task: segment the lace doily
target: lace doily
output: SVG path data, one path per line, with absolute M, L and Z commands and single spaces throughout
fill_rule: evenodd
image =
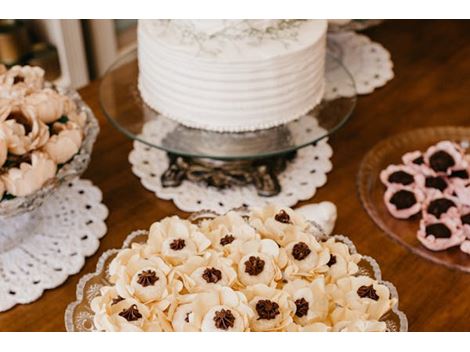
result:
M 292 206 L 302 200 L 310 199 L 315 193 L 317 188 L 323 186 L 327 180 L 326 174 L 333 168 L 330 161 L 333 151 L 325 138 L 314 145 L 299 149 L 296 157 L 288 163 L 287 168 L 278 177 L 282 190 L 278 195 L 271 197 L 259 197 L 254 186 L 234 187 L 223 189 L 219 189 L 202 184 L 185 181 L 178 187 L 162 187 L 160 177 L 168 167 L 169 163 L 166 152 L 151 148 L 137 141 L 134 142 L 134 147 L 129 156 L 133 173 L 139 177 L 144 187 L 155 193 L 158 198 L 172 200 L 179 209 L 188 212 L 194 212 L 202 210 L 210 210 L 220 213 L 225 213 L 231 209 L 243 206 L 258 207 L 270 202 Z
M 348 97 L 354 94 L 367 94 L 372 93 L 375 89 L 385 85 L 390 80 L 394 77 L 393 68 L 393 63 L 389 52 L 380 44 L 372 41 L 367 36 L 348 31 L 349 32 L 332 33 L 328 34 L 328 52 L 340 60 L 354 78 L 356 88 L 356 92 L 352 91 L 350 85 L 345 83 L 343 85 L 340 78 L 336 84 L 330 84 L 329 91 L 325 93 L 327 97 L 344 96 Z M 339 78 L 342 75 L 338 74 Z
M 86 257 L 92 255 L 98 248 L 100 238 L 105 234 L 107 229 L 104 221 L 108 214 L 107 208 L 101 203 L 102 197 L 101 191 L 88 180 L 77 179 L 64 184 L 50 195 L 43 205 L 35 210 L 12 218 L 0 219 L 0 311 L 5 311 L 17 304 L 25 304 L 37 300 L 42 294 L 44 290 L 54 288 L 62 284 L 69 275 L 78 273 L 84 264 Z

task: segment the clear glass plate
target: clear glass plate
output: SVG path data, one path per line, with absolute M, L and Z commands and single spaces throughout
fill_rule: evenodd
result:
M 66 330 L 70 332 L 84 332 L 96 330 L 93 321 L 94 314 L 90 306 L 92 299 L 99 295 L 101 287 L 111 284 L 108 275 L 108 268 L 112 260 L 118 253 L 120 249 L 112 249 L 103 253 L 98 262 L 95 272 L 83 276 L 78 283 L 76 291 L 76 300 L 68 305 L 65 314 L 65 322 Z M 396 289 L 392 283 L 382 280 L 380 268 L 376 261 L 372 258 L 364 255 L 358 265 L 360 269 L 357 275 L 364 275 L 373 278 L 382 284 L 386 285 L 389 289 L 392 297 L 397 299 L 396 305 L 379 320 L 386 322 L 388 331 L 397 332 L 404 332 L 408 331 L 408 323 L 406 315 L 398 309 L 398 294 Z M 122 248 L 129 248 L 134 243 L 143 243 L 147 240 L 148 232 L 143 230 L 131 233 L 124 242 Z M 215 212 L 199 212 L 194 214 L 189 218 L 192 222 L 196 222 L 217 216 Z M 348 237 L 341 235 L 333 235 L 335 239 L 346 244 L 352 254 L 358 253 L 355 246 Z M 240 211 L 242 215 L 246 215 L 246 210 Z M 312 223 L 313 226 L 319 229 L 318 225 Z M 329 236 L 323 235 L 322 238 L 326 238 Z M 312 231 L 312 233 L 318 233 L 318 231 Z
M 143 102 L 137 87 L 138 72 L 137 51 L 134 49 L 118 58 L 108 70 L 101 81 L 99 98 L 102 109 L 107 117 L 115 127 L 129 137 L 149 145 L 178 155 L 194 157 L 203 157 L 215 159 L 245 159 L 266 157 L 289 152 L 313 143 L 328 136 L 342 126 L 349 118 L 355 106 L 356 100 L 356 91 L 353 78 L 343 65 L 331 55 L 327 55 L 325 95 L 321 103 L 308 114 L 290 123 L 273 128 L 251 132 L 233 133 L 222 133 L 191 128 L 182 125 L 158 113 Z
M 433 127 L 408 131 L 391 137 L 382 141 L 372 148 L 364 158 L 361 164 L 357 180 L 358 192 L 364 207 L 375 223 L 387 234 L 393 239 L 414 253 L 435 263 L 470 273 L 470 256 L 460 251 L 458 247 L 452 248 L 444 251 L 436 252 L 427 249 L 420 243 L 416 236 L 419 225 L 419 220 L 400 220 L 391 216 L 387 209 L 383 200 L 385 189 L 379 178 L 380 172 L 389 165 L 401 163 L 401 157 L 404 153 L 416 150 L 424 151 L 431 145 L 443 140 L 449 140 L 460 143 L 470 141 L 470 127 Z

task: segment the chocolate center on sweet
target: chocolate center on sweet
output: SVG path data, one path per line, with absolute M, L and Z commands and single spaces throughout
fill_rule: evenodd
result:
M 202 276 L 203 279 L 208 283 L 216 283 L 221 280 L 222 276 L 222 272 L 219 270 L 213 267 L 211 268 L 206 268 L 203 273 Z
M 150 270 L 146 270 L 138 274 L 138 278 L 137 283 L 144 287 L 151 286 L 152 286 L 156 283 L 155 282 L 159 280 L 159 277 L 157 276 L 155 271 Z
M 223 309 L 219 311 L 216 311 L 213 319 L 215 323 L 216 328 L 223 330 L 227 330 L 232 327 L 234 326 L 235 318 L 235 317 L 230 310 Z
M 11 112 L 7 118 L 7 120 L 13 120 L 17 123 L 23 126 L 25 130 L 25 134 L 28 135 L 32 130 L 32 122 L 20 111 L 13 111 L 15 112 Z
M 118 315 L 124 318 L 128 321 L 135 321 L 141 318 L 142 318 L 142 316 L 138 310 L 137 305 L 135 304 L 134 304 L 127 309 L 125 309 Z
M 372 284 L 368 286 L 366 286 L 364 285 L 358 288 L 357 293 L 359 297 L 364 298 L 369 298 L 376 301 L 380 298 L 379 297 L 377 294 L 376 290 L 374 289 Z
M 431 177 L 426 177 L 425 182 L 425 187 L 428 188 L 432 188 L 440 190 L 441 192 L 445 190 L 446 189 L 448 185 L 445 179 L 444 178 L 439 176 L 435 177 L 429 176 Z
M 192 312 L 187 312 L 189 313 L 186 313 L 185 319 L 184 319 L 186 323 L 189 323 L 189 316 L 191 313 Z
M 462 216 L 461 215 L 461 220 L 462 224 L 465 224 L 470 225 L 470 213 Z
M 451 207 L 455 207 L 455 203 L 453 201 L 446 198 L 439 198 L 439 199 L 432 200 L 428 206 L 427 211 L 427 212 L 433 215 L 437 218 L 440 218 L 442 214 L 446 213 Z
M 170 247 L 171 249 L 177 251 L 183 249 L 185 246 L 185 240 L 183 239 L 176 239 L 171 242 Z
M 274 215 L 276 216 L 274 217 L 276 221 L 286 224 L 290 224 L 291 222 L 289 214 L 284 210 L 281 210 L 278 214 Z
M 469 175 L 467 171 L 468 170 L 456 170 L 451 173 L 450 177 L 453 178 L 469 179 Z
M 431 224 L 426 226 L 425 230 L 426 234 L 426 236 L 432 235 L 437 238 L 450 238 L 451 236 L 451 230 L 445 225 L 441 223 L 437 223 L 435 224 Z
M 389 175 L 388 180 L 391 183 L 396 183 L 406 185 L 412 184 L 414 181 L 414 177 L 408 173 L 404 171 L 396 171 Z
M 411 162 L 415 164 L 417 165 L 421 165 L 424 164 L 424 160 L 423 156 L 420 156 L 418 157 Z
M 431 168 L 435 171 L 439 172 L 443 172 L 447 171 L 448 168 L 453 166 L 455 165 L 455 161 L 454 160 L 450 154 L 444 151 L 440 150 L 431 155 L 430 159 L 429 160 Z
M 292 253 L 292 255 L 295 259 L 300 261 L 301 260 L 305 259 L 311 252 L 311 251 L 307 244 L 303 242 L 299 242 L 293 246 Z
M 328 267 L 330 267 L 335 264 L 336 264 L 337 260 L 335 255 L 331 254 L 330 253 L 330 258 L 327 264 Z
M 300 318 L 306 315 L 307 315 L 309 307 L 309 302 L 303 298 L 302 298 L 295 300 L 296 310 L 295 315 Z
M 25 81 L 25 78 L 22 76 L 15 76 L 13 81 L 13 85 L 18 84 L 16 83 L 21 83 Z
M 265 262 L 261 258 L 253 256 L 250 256 L 248 260 L 244 263 L 245 265 L 245 272 L 252 276 L 255 276 L 259 274 L 264 270 Z
M 122 301 L 124 300 L 124 298 L 118 295 L 118 296 L 112 299 L 112 301 L 111 305 L 113 305 L 117 304 Z
M 227 245 L 231 243 L 235 240 L 235 237 L 232 235 L 228 235 L 224 236 L 224 237 L 220 239 L 220 244 L 223 246 Z
M 411 207 L 415 204 L 417 203 L 416 198 L 413 192 L 406 190 L 401 190 L 397 192 L 391 197 L 390 202 L 391 203 L 399 210 L 407 209 Z
M 279 307 L 278 303 L 274 302 L 270 300 L 259 300 L 256 305 L 256 310 L 258 314 L 259 318 L 256 320 L 260 320 L 262 319 L 267 320 L 271 320 L 276 318 L 276 316 L 280 314 Z

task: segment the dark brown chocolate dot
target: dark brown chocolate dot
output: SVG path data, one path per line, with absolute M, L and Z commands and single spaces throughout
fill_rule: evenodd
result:
M 150 270 L 146 270 L 138 274 L 138 278 L 137 283 L 144 287 L 150 286 L 154 286 L 155 282 L 159 280 L 159 277 L 157 276 L 155 271 Z
M 18 83 L 21 83 L 25 81 L 25 78 L 21 76 L 15 76 L 13 82 L 14 85 Z
M 256 307 L 255 307 L 259 317 L 258 320 L 264 319 L 265 320 L 271 320 L 276 318 L 276 316 L 280 314 L 279 307 L 278 303 L 274 302 L 270 300 L 259 300 L 256 305 Z
M 231 243 L 235 240 L 235 237 L 232 235 L 228 235 L 224 236 L 224 237 L 220 239 L 220 244 L 223 246 L 227 245 Z
M 360 287 L 359 288 L 357 291 L 358 296 L 362 298 L 369 298 L 376 301 L 380 298 L 379 297 L 377 294 L 376 290 L 374 289 L 372 284 L 368 286 L 366 286 L 364 285 Z
M 425 178 L 425 187 L 427 188 L 431 188 L 440 190 L 441 192 L 445 190 L 446 189 L 448 185 L 446 180 L 442 177 L 439 176 L 435 177 L 430 176 Z
M 275 215 L 275 220 L 282 223 L 286 224 L 290 224 L 291 222 L 290 217 L 286 211 L 285 210 L 281 210 L 278 214 Z
M 307 244 L 303 242 L 299 242 L 293 246 L 292 253 L 292 255 L 295 259 L 300 261 L 301 260 L 305 259 L 311 252 L 311 251 Z
M 461 220 L 462 224 L 470 225 L 470 213 L 462 216 L 461 215 Z
M 183 249 L 185 246 L 185 240 L 183 239 L 176 239 L 171 242 L 170 247 L 171 249 L 177 251 Z
M 336 256 L 332 254 L 330 254 L 330 258 L 327 264 L 327 266 L 331 267 L 332 265 L 336 264 L 337 260 Z
M 469 179 L 469 175 L 467 170 L 456 170 L 452 172 L 450 176 L 452 178 Z
M 128 321 L 134 321 L 138 320 L 143 317 L 142 316 L 139 311 L 136 304 L 133 304 L 133 305 L 119 313 L 119 317 L 120 316 L 124 318 Z
M 223 309 L 219 311 L 216 311 L 213 319 L 217 328 L 223 330 L 227 330 L 232 327 L 234 326 L 235 318 L 234 314 L 229 310 Z
M 413 206 L 417 201 L 415 196 L 413 192 L 406 190 L 401 190 L 397 192 L 391 197 L 390 202 L 391 203 L 399 210 L 407 209 Z
M 431 168 L 435 171 L 440 172 L 445 172 L 451 167 L 455 165 L 455 161 L 454 160 L 450 154 L 442 150 L 440 150 L 431 155 L 430 159 L 429 160 Z
M 124 298 L 118 295 L 118 296 L 112 299 L 112 301 L 111 305 L 114 305 L 124 300 Z
M 305 298 L 300 298 L 295 301 L 296 309 L 295 315 L 300 318 L 308 314 L 309 306 L 309 302 L 304 299 Z
M 408 185 L 412 184 L 414 181 L 414 177 L 410 174 L 404 171 L 396 171 L 389 175 L 388 180 L 391 183 L 395 183 L 399 184 Z
M 203 273 L 202 276 L 204 280 L 208 283 L 216 283 L 221 280 L 222 276 L 222 272 L 219 270 L 213 267 L 211 268 L 206 268 Z
M 437 238 L 450 238 L 451 236 L 451 230 L 445 225 L 441 223 L 434 223 L 436 224 L 431 224 L 426 226 L 425 230 L 426 234 L 426 236 L 432 235 Z
M 259 274 L 264 270 L 265 262 L 261 258 L 253 256 L 250 256 L 248 260 L 244 262 L 245 268 L 245 272 L 249 274 L 251 276 L 255 276 Z
M 417 165 L 421 165 L 424 164 L 424 160 L 423 156 L 420 156 L 418 157 L 411 162 L 415 164 Z
M 184 320 L 185 320 L 186 323 L 189 323 L 189 317 L 192 312 L 187 312 Z
M 436 218 L 440 218 L 442 214 L 446 213 L 451 207 L 456 207 L 455 203 L 451 200 L 446 198 L 439 198 L 430 202 L 427 208 L 427 212 L 430 214 L 434 215 Z

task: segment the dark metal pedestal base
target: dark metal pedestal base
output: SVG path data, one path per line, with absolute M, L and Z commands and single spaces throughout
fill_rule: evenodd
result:
M 252 160 L 219 160 L 204 158 L 197 158 L 185 157 L 168 153 L 170 164 L 168 168 L 161 177 L 161 182 L 164 187 L 178 187 L 185 179 L 194 182 L 203 182 L 210 186 L 222 188 L 252 184 L 257 188 L 258 195 L 267 197 L 274 196 L 280 193 L 281 189 L 277 176 L 286 168 L 287 162 L 291 160 L 296 156 L 296 152 L 290 152 L 290 153 L 272 157 Z

